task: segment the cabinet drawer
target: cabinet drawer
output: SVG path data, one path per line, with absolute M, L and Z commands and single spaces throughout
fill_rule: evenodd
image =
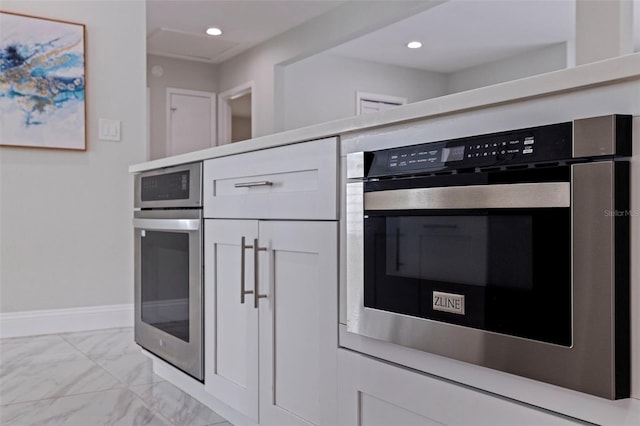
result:
M 332 220 L 337 219 L 337 137 L 315 141 L 291 145 L 208 160 L 204 162 L 203 194 L 204 214 L 207 218 L 283 219 Z
M 578 420 L 510 400 L 396 366 L 345 350 L 338 350 L 338 378 L 339 424 L 353 426 L 413 425 L 454 426 L 468 425 L 481 426 L 509 426 L 513 425 L 526 426 L 555 425 L 576 426 L 584 423 Z

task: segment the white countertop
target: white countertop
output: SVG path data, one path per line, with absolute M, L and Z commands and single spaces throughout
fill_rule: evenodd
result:
M 260 137 L 244 141 L 133 165 L 128 168 L 131 173 L 198 161 L 306 141 L 410 121 L 445 115 L 509 103 L 521 102 L 531 99 L 617 83 L 623 81 L 640 79 L 640 53 L 628 55 L 544 74 L 417 102 L 378 113 L 356 116 Z

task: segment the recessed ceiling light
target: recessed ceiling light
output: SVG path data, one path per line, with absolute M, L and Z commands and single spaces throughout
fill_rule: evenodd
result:
M 407 47 L 411 49 L 416 49 L 422 47 L 422 43 L 418 41 L 412 41 L 407 44 Z
M 222 30 L 218 28 L 214 27 L 211 27 L 207 29 L 206 32 L 208 35 L 217 36 L 222 34 Z

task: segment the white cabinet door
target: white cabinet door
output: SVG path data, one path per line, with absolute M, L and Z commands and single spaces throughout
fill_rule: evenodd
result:
M 254 308 L 253 294 L 246 294 L 244 305 L 241 301 L 241 273 L 244 268 L 245 285 L 247 290 L 253 290 L 254 280 L 254 258 L 253 249 L 242 249 L 241 242 L 244 236 L 246 245 L 251 245 L 258 236 L 258 221 L 223 220 L 205 220 L 205 327 L 205 387 L 206 391 L 233 408 L 258 422 L 258 332 L 258 310 Z
M 278 222 L 260 221 L 259 242 L 268 250 L 259 252 L 260 272 L 260 293 L 267 297 L 259 299 L 260 329 L 260 424 L 265 425 L 335 425 L 337 421 L 336 373 L 337 369 L 337 291 L 338 231 L 336 222 Z
M 215 93 L 168 88 L 166 97 L 167 101 L 167 157 L 208 148 L 215 145 L 216 131 Z

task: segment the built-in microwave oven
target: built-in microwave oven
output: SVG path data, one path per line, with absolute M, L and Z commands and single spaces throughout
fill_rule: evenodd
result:
M 347 283 L 347 332 L 362 335 L 551 383 L 612 399 L 628 397 L 630 384 L 629 253 L 629 163 L 626 158 L 631 154 L 631 116 L 615 115 L 450 140 L 347 155 L 346 215 Z

